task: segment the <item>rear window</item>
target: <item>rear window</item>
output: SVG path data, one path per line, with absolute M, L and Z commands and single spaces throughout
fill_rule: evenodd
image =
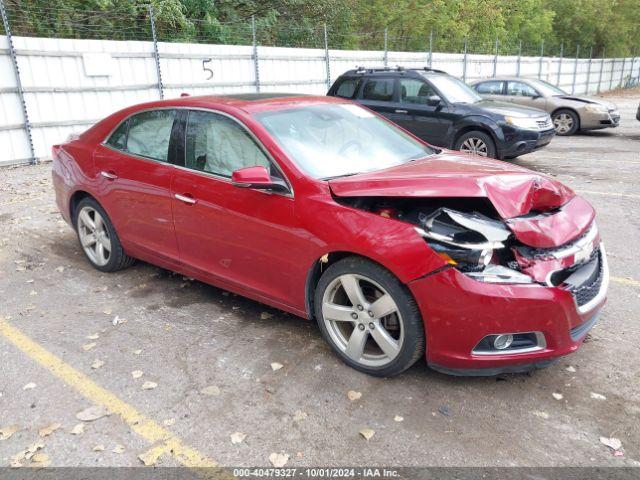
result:
M 361 78 L 345 78 L 340 81 L 334 94 L 339 97 L 350 99 L 354 98 L 359 88 L 361 82 Z
M 362 98 L 366 100 L 385 101 L 392 101 L 393 97 L 394 83 L 394 79 L 369 79 L 364 88 Z

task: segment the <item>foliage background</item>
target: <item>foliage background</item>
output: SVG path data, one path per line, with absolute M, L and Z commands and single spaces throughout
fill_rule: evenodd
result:
M 586 56 L 593 46 L 593 55 L 626 56 L 637 54 L 640 46 L 640 0 L 270 0 L 5 0 L 14 35 L 73 38 L 150 39 L 148 3 L 153 4 L 159 40 L 238 44 L 251 44 L 251 17 L 255 14 L 260 45 L 318 47 L 323 45 L 323 24 L 328 25 L 330 48 L 363 49 L 383 49 L 384 29 L 388 29 L 389 50 L 425 51 L 429 44 L 429 36 L 432 31 L 434 51 L 461 52 L 466 36 L 470 52 L 492 52 L 498 37 L 500 53 L 516 53 L 521 41 L 523 54 L 538 54 L 543 40 L 546 54 L 558 54 L 561 41 L 566 56 L 575 56 L 577 46 L 581 45 L 581 56 Z

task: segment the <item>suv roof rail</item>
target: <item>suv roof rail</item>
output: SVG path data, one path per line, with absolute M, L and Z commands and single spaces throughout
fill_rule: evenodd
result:
M 372 67 L 368 68 L 364 66 L 357 66 L 354 73 L 365 73 L 386 72 L 397 71 L 395 72 L 412 71 L 426 71 L 430 72 L 448 74 L 445 71 L 431 68 L 430 67 L 412 68 L 406 68 L 400 65 L 396 65 L 395 67 Z

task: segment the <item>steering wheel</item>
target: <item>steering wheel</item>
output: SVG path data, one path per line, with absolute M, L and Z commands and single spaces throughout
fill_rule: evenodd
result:
M 362 144 L 357 140 L 351 140 L 345 144 L 341 147 L 338 153 L 340 155 L 346 154 L 346 152 L 350 149 L 356 147 L 360 152 L 362 149 Z

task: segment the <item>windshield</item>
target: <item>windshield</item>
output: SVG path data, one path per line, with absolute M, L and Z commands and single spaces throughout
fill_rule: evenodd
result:
M 482 100 L 480 96 L 475 92 L 471 88 L 461 81 L 454 77 L 442 75 L 431 75 L 428 79 L 440 92 L 445 98 L 447 100 L 452 103 L 475 103 Z
M 434 154 L 435 150 L 423 144 L 361 106 L 353 104 L 321 104 L 284 110 L 258 113 L 254 116 L 267 130 L 293 161 L 314 178 L 325 179 L 384 169 Z
M 530 79 L 529 81 L 531 85 L 535 88 L 544 96 L 566 95 L 566 92 L 555 86 L 544 81 L 536 79 Z

